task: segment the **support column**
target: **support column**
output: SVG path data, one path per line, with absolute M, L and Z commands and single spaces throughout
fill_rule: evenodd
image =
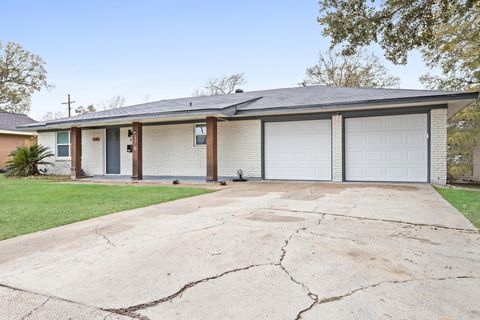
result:
M 132 180 L 143 180 L 143 144 L 142 140 L 143 130 L 143 124 L 139 122 L 133 122 L 132 127 Z
M 70 132 L 71 154 L 71 179 L 80 179 L 82 175 L 81 174 L 81 167 L 82 145 L 82 133 L 81 128 L 77 127 L 72 127 Z
M 207 155 L 207 170 L 206 181 L 218 181 L 217 170 L 217 118 L 213 117 L 207 117 L 206 139 Z
M 432 109 L 430 112 L 430 164 L 430 183 L 441 185 L 446 185 L 447 177 L 447 146 L 448 108 L 442 108 L 440 109 Z
M 343 120 L 342 115 L 333 115 L 332 118 L 332 181 L 339 182 L 343 181 L 343 124 Z

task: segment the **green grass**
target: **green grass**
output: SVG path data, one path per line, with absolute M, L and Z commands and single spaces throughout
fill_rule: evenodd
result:
M 112 213 L 146 206 L 211 192 L 211 190 L 190 187 L 110 185 L 75 183 L 62 183 L 40 179 L 22 179 L 6 178 L 0 174 L 0 240 L 55 227 Z
M 456 208 L 475 226 L 480 229 L 480 190 L 469 189 L 451 188 L 443 188 L 437 187 L 435 188 L 442 196 L 442 197 L 452 204 Z

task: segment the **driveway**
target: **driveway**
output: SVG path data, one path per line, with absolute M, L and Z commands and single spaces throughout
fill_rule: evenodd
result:
M 480 319 L 480 235 L 469 222 L 445 201 L 429 185 L 284 183 L 260 182 L 256 183 L 230 184 L 229 188 L 210 194 L 111 215 L 0 242 L 0 319 L 189 319 Z

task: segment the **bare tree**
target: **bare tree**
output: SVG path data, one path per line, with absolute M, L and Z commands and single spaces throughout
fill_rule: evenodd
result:
M 116 96 L 115 96 L 106 101 L 100 102 L 102 103 L 97 104 L 97 107 L 104 110 L 111 109 L 119 108 L 124 106 L 126 101 L 125 97 L 118 95 Z
M 91 104 L 86 107 L 82 106 L 75 108 L 75 112 L 77 115 L 90 113 L 95 112 L 97 111 L 94 105 L 92 104 Z
M 359 51 L 355 55 L 349 56 L 339 54 L 335 52 L 329 51 L 325 55 L 320 54 L 318 64 L 306 69 L 306 73 L 307 77 L 300 85 L 309 85 L 318 84 L 330 86 L 363 87 L 372 87 L 376 88 L 387 87 L 398 87 L 400 82 L 400 78 L 389 74 L 386 68 L 381 62 L 379 58 L 372 54 L 368 54 L 363 51 Z
M 45 121 L 62 118 L 66 117 L 68 115 L 64 112 L 66 111 L 55 111 L 57 112 L 48 111 L 42 116 L 40 117 L 41 121 Z
M 240 86 L 246 84 L 247 82 L 244 76 L 244 73 L 239 73 L 228 76 L 224 75 L 218 78 L 212 78 L 204 85 L 202 89 L 196 89 L 193 94 L 195 96 L 205 96 L 214 95 L 231 94 L 235 92 Z

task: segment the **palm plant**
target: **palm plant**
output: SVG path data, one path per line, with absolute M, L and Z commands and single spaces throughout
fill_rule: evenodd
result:
M 52 152 L 49 151 L 49 148 L 38 144 L 34 144 L 30 146 L 19 146 L 9 155 L 11 158 L 6 164 L 7 171 L 6 176 L 18 176 L 23 177 L 33 175 L 40 174 L 38 166 L 41 165 L 47 165 L 52 163 L 45 161 L 46 158 L 54 156 Z

